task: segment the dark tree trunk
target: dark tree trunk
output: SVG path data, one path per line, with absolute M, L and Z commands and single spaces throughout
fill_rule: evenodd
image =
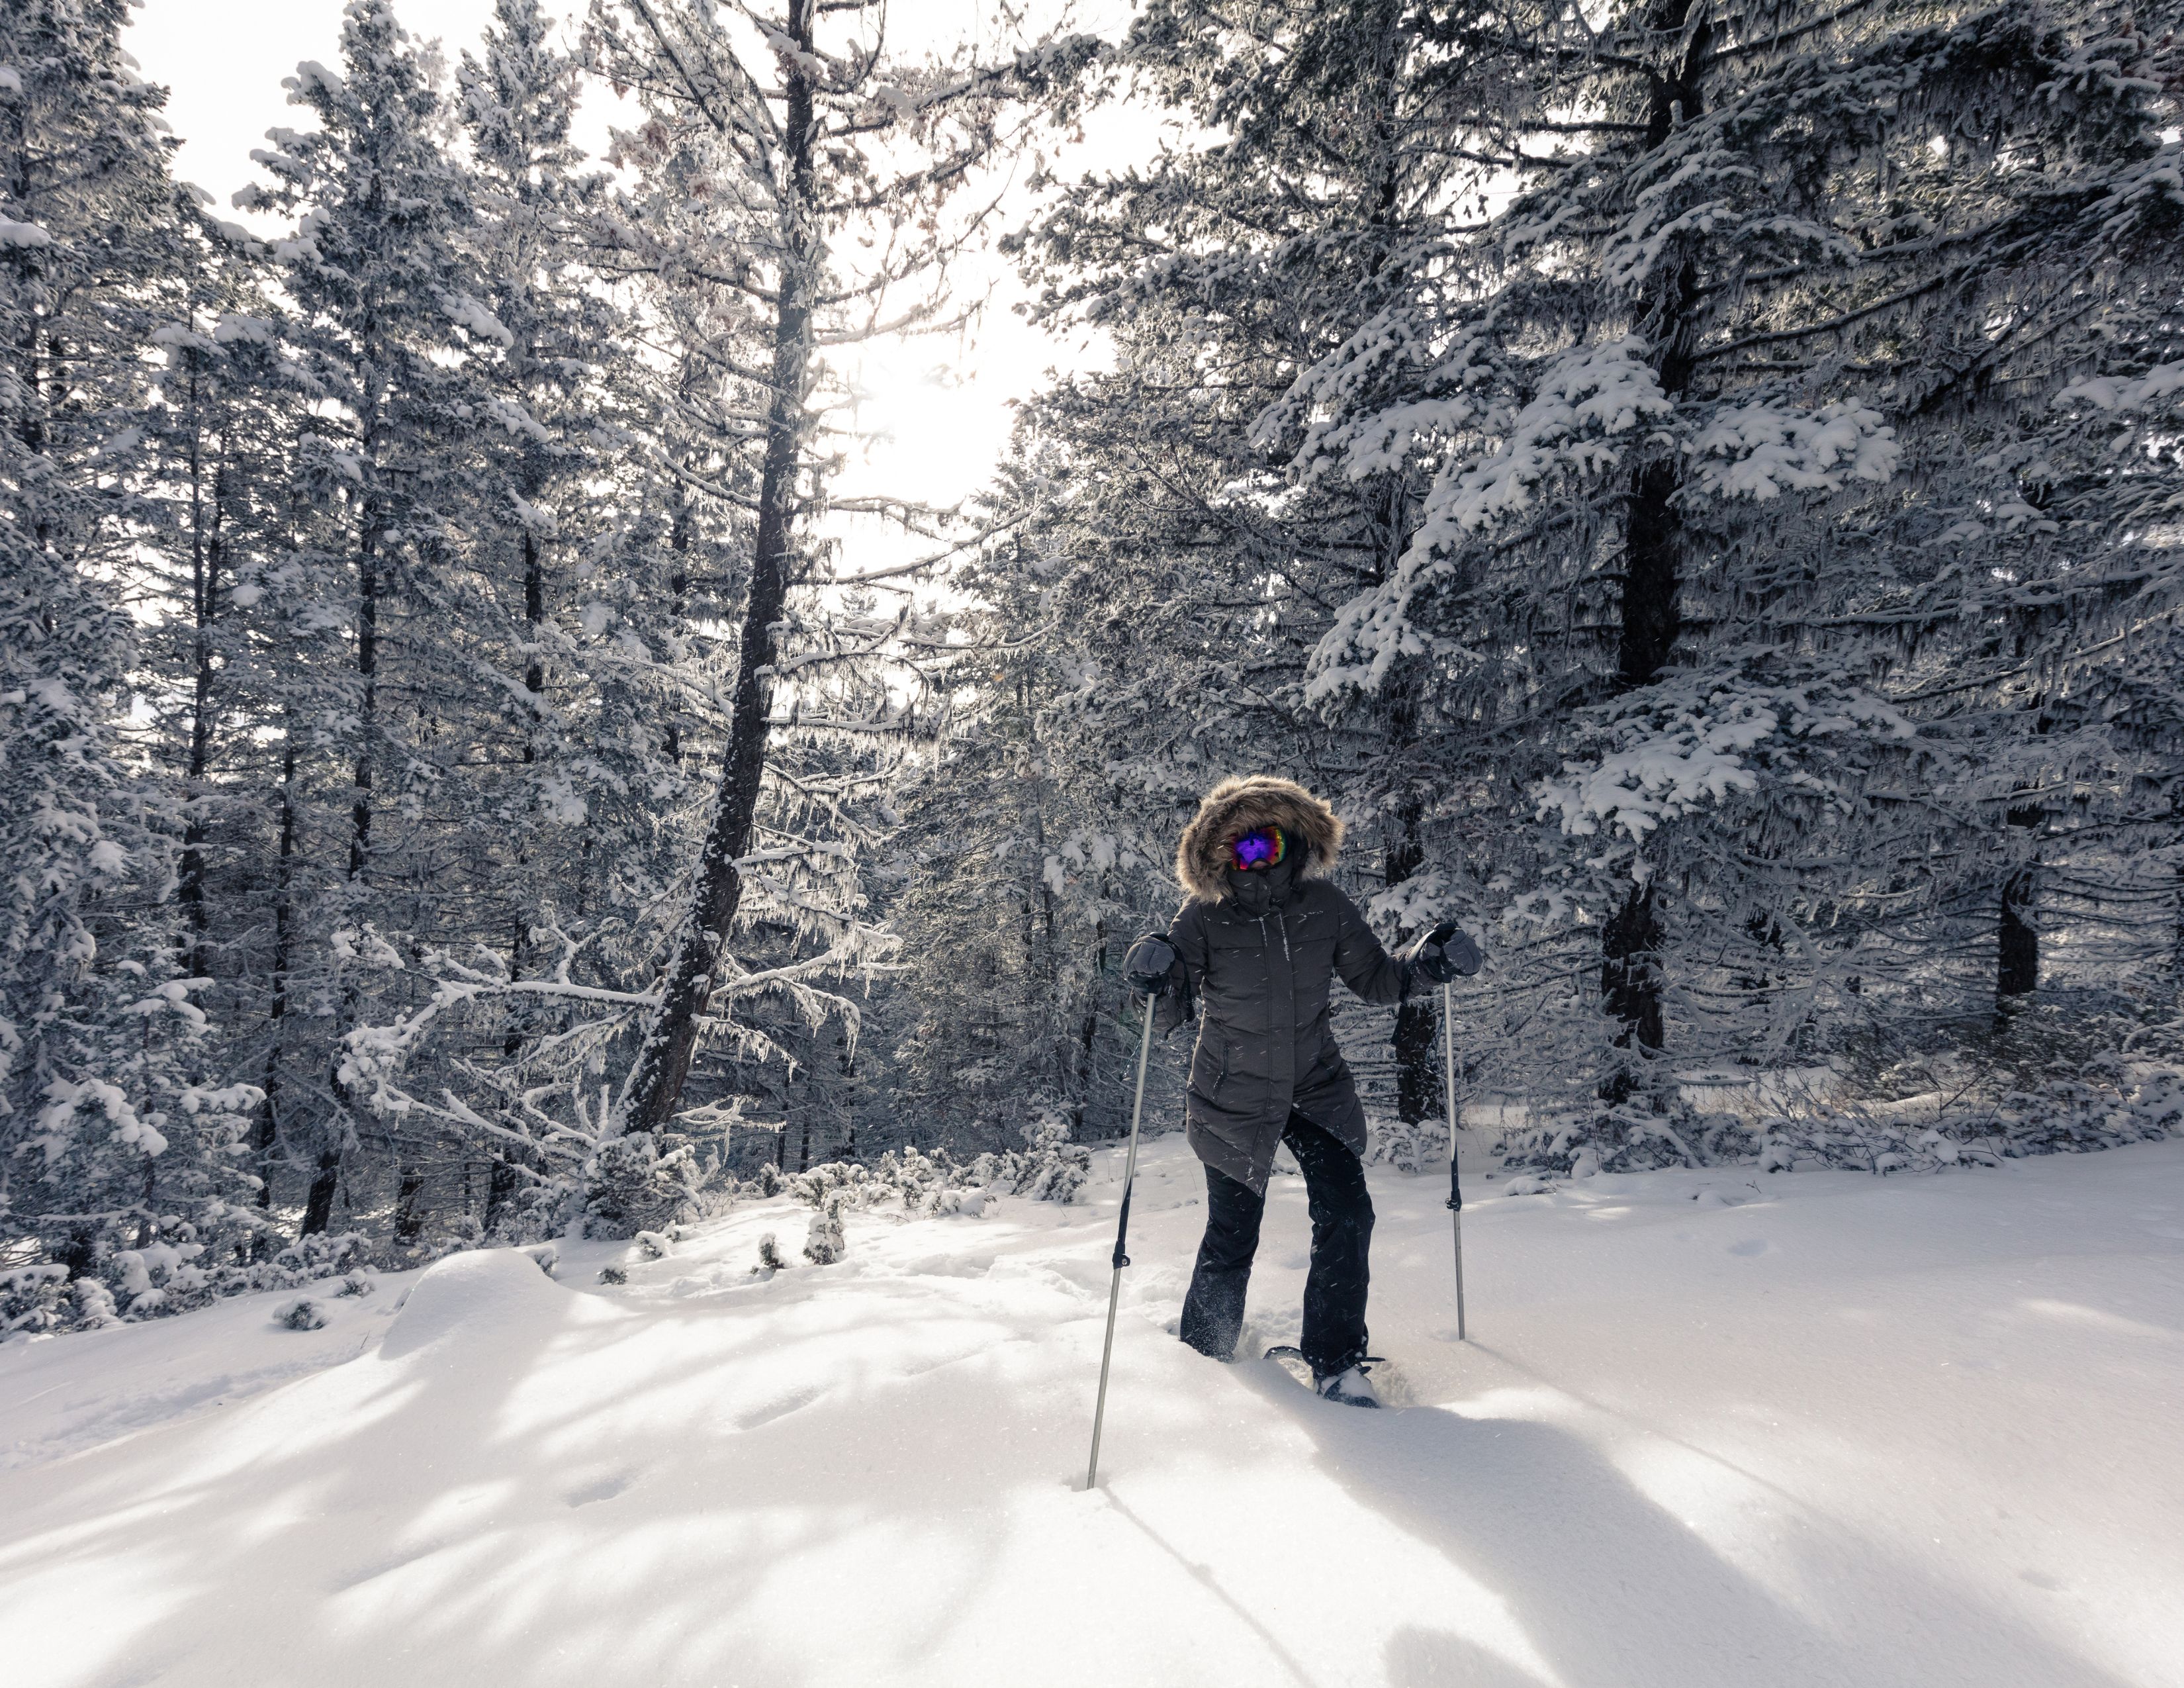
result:
M 424 1174 L 413 1158 L 405 1158 L 400 1173 L 395 1212 L 394 1236 L 398 1244 L 413 1245 L 422 1233 L 424 1220 L 422 1201 Z
M 373 743 L 376 716 L 378 620 L 380 582 L 376 557 L 376 521 L 368 514 L 360 538 L 359 559 L 359 613 L 356 665 L 362 688 L 359 742 L 353 769 L 352 828 L 347 877 L 353 881 L 365 877 L 369 863 L 374 777 Z
M 299 1235 L 305 1237 L 322 1233 L 329 1228 L 333 1204 L 338 1186 L 342 1160 L 339 1147 L 334 1146 L 320 1150 L 317 1169 L 308 1192 Z
M 661 1000 L 634 1062 L 625 1094 L 625 1127 L 631 1131 L 658 1131 L 672 1118 L 679 1105 L 707 1003 L 739 905 L 744 884 L 738 865 L 751 838 L 766 760 L 771 680 L 790 575 L 804 406 L 811 350 L 814 249 L 813 97 L 801 60 L 784 58 L 788 175 L 783 234 L 787 249 L 776 309 L 771 395 L 749 592 L 743 622 L 724 763 L 696 873 L 692 903 L 679 927 L 662 981 Z M 810 53 L 816 0 L 794 0 L 790 34 L 801 53 Z
M 1437 1116 L 1441 1106 L 1441 1075 L 1434 1058 L 1438 1007 L 1434 995 L 1406 999 L 1396 1009 L 1391 1041 L 1396 1066 L 1397 1113 L 1403 1123 L 1414 1125 Z M 1414 798 L 1404 801 L 1396 812 L 1396 825 L 1383 856 L 1385 883 L 1391 887 L 1410 879 L 1424 864 L 1424 854 L 1420 837 L 1421 804 Z M 1414 934 L 1406 930 L 1397 935 L 1407 939 Z
M 1634 885 L 1622 906 L 1609 922 L 1604 936 L 1602 989 L 1606 1006 L 1625 1027 L 1614 1040 L 1617 1048 L 1635 1049 L 1641 1060 L 1657 1055 L 1664 1046 L 1662 981 L 1658 954 L 1663 934 L 1655 912 L 1652 887 Z M 1625 1101 L 1638 1088 L 1635 1067 L 1627 1061 L 1619 1063 L 1601 1088 L 1603 1098 L 1611 1102 Z
M 1625 569 L 1622 590 L 1617 677 L 1620 689 L 1632 689 L 1651 683 L 1667 663 L 1681 627 L 1679 604 L 1681 519 L 1673 502 L 1678 484 L 1675 465 L 1660 461 L 1643 467 L 1634 478 L 1625 528 Z
M 504 1148 L 497 1151 L 491 1166 L 483 1221 L 484 1228 L 489 1235 L 504 1217 L 515 1194 L 518 1180 L 516 1173 L 506 1157 L 510 1151 Z
M 522 755 L 526 766 L 535 765 L 541 715 L 538 702 L 544 690 L 543 632 L 545 586 L 543 556 L 535 535 L 526 526 L 522 541 L 523 572 L 527 638 L 531 653 L 525 676 L 526 688 L 534 702 L 526 727 Z M 516 1192 L 519 1175 L 510 1159 L 523 1151 L 503 1144 L 493 1150 L 482 1226 L 489 1235 L 502 1220 Z M 521 1053 L 527 1038 L 522 1010 L 512 1009 L 502 1045 L 504 1061 L 513 1062 Z M 521 978 L 529 935 L 526 918 L 519 912 L 512 940 L 509 972 L 511 979 Z M 526 498 L 535 499 L 540 492 L 536 480 L 526 482 Z M 519 850 L 518 864 L 525 859 Z
M 98 1256 L 95 1232 L 90 1227 L 78 1227 L 70 1232 L 69 1240 L 58 1256 L 58 1261 L 66 1269 L 69 1280 L 72 1281 L 93 1274 L 97 1269 Z
M 1651 684 L 1668 664 L 1681 628 L 1679 600 L 1685 531 L 1676 497 L 1681 485 L 1675 460 L 1642 460 L 1633 471 L 1626 510 L 1615 688 L 1624 691 Z M 1663 975 L 1659 953 L 1663 936 L 1651 884 L 1633 885 L 1603 932 L 1602 978 L 1604 1002 L 1623 1028 L 1615 1045 L 1648 1058 L 1663 1048 Z M 1700 298 L 1696 270 L 1687 263 L 1679 267 L 1645 312 L 1645 329 L 1654 347 L 1654 369 L 1663 393 L 1674 399 L 1689 389 L 1696 364 Z M 1656 151 L 1668 141 L 1678 123 L 1689 124 L 1705 110 L 1700 77 L 1711 43 L 1711 25 L 1702 20 L 1691 36 L 1676 72 L 1655 82 L 1645 146 Z M 1692 0 L 1660 0 L 1649 19 L 1660 32 L 1685 29 Z M 1629 1061 L 1618 1062 L 1600 1088 L 1604 1098 L 1620 1102 L 1637 1088 L 1635 1070 Z
M 679 496 L 671 527 L 670 548 L 674 558 L 669 584 L 675 606 L 675 621 L 678 630 L 683 623 L 690 577 L 688 557 L 694 518 L 692 504 L 694 494 L 685 489 Z M 679 764 L 683 753 L 679 692 L 670 695 L 663 737 L 663 754 L 668 763 Z
M 530 655 L 525 675 L 525 687 L 534 700 L 543 698 L 544 682 L 543 649 L 543 623 L 544 617 L 544 587 L 543 560 L 534 534 L 526 528 L 523 539 L 525 599 Z M 526 733 L 524 758 L 526 764 L 535 761 L 536 753 L 533 741 L 539 716 L 534 704 L 532 732 Z
M 361 682 L 359 736 L 352 775 L 351 833 L 346 877 L 352 885 L 366 879 L 370 871 L 377 699 L 380 574 L 376 551 L 382 517 L 376 495 L 367 490 L 359 510 L 357 567 L 359 600 L 355 670 Z M 339 1050 L 347 1032 L 354 1027 L 357 1006 L 353 988 L 344 988 L 342 1022 L 327 1074 L 328 1090 L 341 1102 L 341 1116 L 328 1123 L 335 1139 L 320 1150 L 319 1169 L 308 1194 L 301 1235 L 310 1235 L 326 1228 L 338 1184 L 352 1100 L 339 1072 Z M 367 465 L 376 463 L 376 398 L 368 405 L 359 438 L 360 454 Z M 375 371 L 383 365 L 375 351 L 376 334 L 370 320 L 365 326 L 367 369 Z
M 292 882 L 296 840 L 296 816 L 293 795 L 297 758 L 292 721 L 283 747 L 283 771 L 279 811 L 279 838 L 274 910 L 274 947 L 272 961 L 272 994 L 269 1010 L 268 1039 L 263 1083 L 264 1099 L 253 1127 L 251 1145 L 260 1181 L 257 1201 L 261 1209 L 270 1209 L 275 1162 L 278 1151 L 282 1039 L 289 1004 L 289 972 L 292 937 Z
M 2031 916 L 2039 888 L 2037 856 L 2007 878 L 2001 894 L 1996 989 L 1998 1003 L 2005 1006 L 2037 989 L 2040 961 L 2038 933 Z M 2045 820 L 2045 811 L 2036 805 L 2010 809 L 2008 823 L 2015 827 L 2038 828 Z
M 1108 961 L 1108 928 L 1103 913 L 1095 922 L 1094 950 L 1091 961 L 1091 975 L 1094 982 L 1079 1029 L 1076 1062 L 1076 1102 L 1072 1111 L 1073 1135 L 1083 1136 L 1093 1091 L 1094 1056 L 1100 1017 L 1100 1006 L 1106 983 L 1106 970 Z M 1105 906 L 1112 877 L 1103 873 L 1101 880 L 1101 906 Z
M 192 427 L 189 468 L 192 495 L 192 692 L 185 789 L 187 806 L 177 889 L 192 936 L 187 970 L 192 977 L 207 977 L 210 967 L 204 847 L 208 831 L 203 808 L 214 733 L 214 671 L 211 634 L 217 613 L 223 545 L 221 515 L 226 476 L 225 462 L 214 468 L 209 513 L 203 491 L 202 418 Z M 193 409 L 198 402 L 194 359 L 190 394 Z

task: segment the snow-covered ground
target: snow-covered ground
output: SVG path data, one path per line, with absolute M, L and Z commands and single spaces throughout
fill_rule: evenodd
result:
M 1168 1336 L 1203 1209 L 1196 1164 L 1169 1138 L 1145 1158 L 1099 1493 L 1081 1492 L 1117 1185 L 1110 1156 L 1077 1207 L 1003 1201 L 980 1218 L 850 1215 L 846 1262 L 751 1277 L 758 1234 L 801 1245 L 802 1209 L 745 1207 L 653 1262 L 618 1245 L 565 1245 L 558 1282 L 512 1252 L 465 1255 L 332 1306 L 324 1330 L 275 1327 L 294 1294 L 248 1298 L 172 1321 L 0 1348 L 0 1674 L 12 1688 L 647 1685 L 1461 1685 L 1462 1688 L 1758 1688 L 2184 1684 L 2184 1141 L 1908 1181 L 1822 1173 L 1605 1176 L 1540 1195 L 1482 1195 L 1466 1212 L 1472 1341 L 1455 1342 L 1444 1184 L 1378 1172 L 1373 1331 L 1399 1413 L 1323 1406 L 1264 1360 L 1214 1366 Z M 1290 1340 L 1306 1249 L 1302 1189 L 1276 1182 L 1248 1341 Z M 609 1262 L 628 1264 L 626 1287 L 594 1283 Z

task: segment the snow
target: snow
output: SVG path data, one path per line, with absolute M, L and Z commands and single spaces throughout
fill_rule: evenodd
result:
M 1306 702 L 1323 704 L 1349 687 L 1376 689 L 1398 657 L 1423 655 L 1429 648 L 1411 621 L 1412 604 L 1447 568 L 1465 539 L 1531 511 L 1552 485 L 1596 476 L 1621 463 L 1625 447 L 1643 431 L 1669 418 L 1676 407 L 1662 392 L 1639 337 L 1627 335 L 1605 343 L 1577 345 L 1546 359 L 1536 372 L 1529 399 L 1490 405 L 1482 394 L 1459 393 L 1434 404 L 1389 411 L 1356 442 L 1367 465 L 1384 464 L 1421 431 L 1455 427 L 1475 415 L 1485 432 L 1500 436 L 1490 450 L 1453 455 L 1425 493 L 1418 526 L 1390 577 L 1343 604 L 1309 660 L 1305 690 Z M 1459 365 L 1451 359 L 1442 378 L 1457 379 Z
M 2083 403 L 2103 410 L 2137 412 L 2149 409 L 2159 400 L 2184 392 L 2184 359 L 2158 365 L 2138 379 L 2088 378 L 2072 382 L 2058 393 L 2053 402 L 2059 406 Z
M 1847 478 L 1884 483 L 1894 475 L 1901 455 L 1894 431 L 1878 412 L 1858 403 L 1832 403 L 1813 413 L 1782 409 L 1764 400 L 1719 409 L 1685 448 L 1699 461 L 1696 482 L 1701 490 L 1714 496 L 1767 501 L 1786 492 L 1839 492 Z
M 439 304 L 450 320 L 481 338 L 493 340 L 505 348 L 513 346 L 514 336 L 484 304 L 467 293 L 442 293 Z M 522 421 L 536 430 L 538 425 L 513 401 L 499 401 L 521 415 Z M 496 417 L 512 430 L 521 424 L 513 422 L 505 415 Z
M 2173 1450 L 2184 1340 L 2184 1142 L 1911 1179 L 1746 1170 L 1596 1176 L 1506 1196 L 1482 1162 L 1464 1216 L 1472 1341 L 1454 1342 L 1444 1184 L 1375 1169 L 1375 1383 L 1405 1411 L 1373 1414 L 1318 1402 L 1271 1362 L 1214 1366 L 1168 1336 L 1204 1207 L 1199 1171 L 1175 1136 L 1143 1155 L 1099 1492 L 1081 1492 L 1120 1157 L 1103 1152 L 1083 1205 L 998 1201 L 980 1218 L 847 1214 L 844 1260 L 753 1274 L 760 1233 L 796 1235 L 809 1211 L 783 1201 L 749 1204 L 671 1248 L 565 1241 L 555 1279 L 519 1251 L 460 1254 L 359 1300 L 310 1285 L 324 1328 L 282 1328 L 298 1291 L 245 1298 L 190 1316 L 0 1349 L 0 1610 L 13 1688 L 265 1682 L 300 1668 L 326 1685 L 1260 1684 L 2066 1688 L 2174 1683 L 2184 1646 L 2184 1473 Z M 1250 1351 L 1294 1338 L 1306 1233 L 1299 1180 L 1276 1178 L 1253 1295 Z
M 1815 794 L 1834 792 L 1828 779 L 1796 766 L 1799 756 L 1826 739 L 1865 734 L 1900 742 L 1916 736 L 1912 722 L 1883 699 L 1839 682 L 1763 686 L 1741 677 L 1694 674 L 1645 690 L 1631 715 L 1622 702 L 1610 707 L 1595 733 L 1618 741 L 1593 762 L 1565 762 L 1562 777 L 1540 782 L 1534 792 L 1540 816 L 1558 816 L 1565 834 L 1588 837 L 1610 824 L 1641 844 L 1658 826 L 1723 801 L 1733 791 L 1756 791 L 1761 782 L 1754 760 L 1762 754 Z
M 1620 447 L 1607 443 L 1668 415 L 1674 408 L 1646 362 L 1645 344 L 1633 335 L 1603 345 L 1577 347 L 1555 359 L 1541 374 L 1536 395 L 1517 411 L 1497 448 L 1439 481 L 1427 496 L 1425 515 L 1411 549 L 1421 554 L 1454 544 L 1457 534 L 1474 532 L 1531 506 L 1541 485 L 1560 472 L 1596 473 L 1620 461 Z

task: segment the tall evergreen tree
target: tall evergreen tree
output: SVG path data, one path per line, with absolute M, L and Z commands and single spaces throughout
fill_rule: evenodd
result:
M 145 495 L 149 389 L 142 351 L 162 306 L 176 299 L 178 209 L 169 180 L 160 91 L 140 81 L 118 42 L 126 8 L 102 0 L 44 0 L 0 19 L 0 1251 L 57 1256 L 79 1276 L 117 1247 L 141 1246 L 165 1230 L 218 1224 L 237 1188 L 228 1154 L 246 1093 L 204 1082 L 197 1034 L 203 1023 L 168 900 L 174 815 L 126 743 L 140 651 L 129 586 L 135 538 L 157 515 Z
M 869 729 L 886 706 L 883 688 L 856 671 L 885 654 L 890 627 L 848 605 L 845 617 L 792 604 L 792 593 L 828 578 L 811 522 L 818 510 L 855 507 L 828 492 L 829 460 L 816 432 L 827 344 L 928 317 L 944 248 L 902 237 L 937 209 L 1000 145 L 1007 99 L 1055 70 L 1055 49 L 1030 50 L 1000 67 L 889 63 L 878 4 L 829 7 L 794 0 L 766 18 L 736 18 L 702 4 L 601 2 L 591 13 L 602 68 L 644 101 L 654 124 L 625 144 L 654 183 L 674 182 L 682 215 L 625 226 L 632 266 L 707 301 L 676 315 L 702 320 L 712 353 L 688 397 L 710 415 L 722 463 L 692 489 L 744 506 L 751 519 L 725 743 L 705 840 L 662 973 L 660 1001 L 632 1065 L 620 1104 L 620 1123 L 639 1134 L 661 1131 L 676 1115 L 715 997 L 739 970 L 728 951 L 750 888 L 770 889 L 788 928 L 827 935 L 830 967 L 853 960 L 861 945 L 844 846 L 865 829 L 855 813 L 858 777 L 785 778 L 776 749 L 784 727 L 826 737 Z M 775 840 L 756 851 L 772 767 Z M 856 261 L 846 237 L 873 230 L 870 259 Z
M 1449 713 L 1474 724 L 1448 763 L 1465 806 L 1515 821 L 1496 850 L 1518 908 L 1599 947 L 1596 995 L 1609 1018 L 1598 1081 L 1608 1100 L 1673 1092 L 1658 1054 L 1775 1061 L 1918 1010 L 1977 903 L 2005 967 L 2025 966 L 2005 934 L 2028 888 L 2032 787 L 2117 778 L 2110 748 L 2042 723 L 2021 677 L 2107 638 L 2119 597 L 2155 604 L 2091 533 L 2098 569 L 2020 568 L 2019 541 L 2054 538 L 2025 494 L 2050 398 L 2099 343 L 2088 319 L 2173 238 L 2175 203 L 2145 185 L 2162 149 L 2142 39 L 2012 6 L 1938 19 L 1922 8 L 1784 9 L 1728 19 L 1679 4 L 1616 11 L 1597 28 L 1553 12 L 1426 11 L 1415 25 L 1439 58 L 1425 73 L 1464 92 L 1479 204 L 1513 187 L 1507 204 L 1451 240 L 1448 261 L 1357 327 L 1275 416 L 1306 476 L 1343 479 L 1397 459 L 1433 476 L 1399 567 L 1345 610 L 1314 660 L 1313 689 L 1329 702 L 1373 693 L 1403 652 L 1430 653 Z M 2053 772 L 1993 779 L 2003 744 Z M 1534 794 L 1575 850 L 1529 830 Z M 2062 641 L 1996 638 L 2030 616 Z M 1992 677 L 1986 688 L 1959 684 L 1968 657 Z

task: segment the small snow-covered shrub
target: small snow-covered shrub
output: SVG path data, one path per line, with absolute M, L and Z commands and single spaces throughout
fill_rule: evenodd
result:
M 767 1232 L 761 1234 L 757 1245 L 757 1263 L 751 1270 L 754 1276 L 769 1277 L 775 1272 L 787 1268 L 789 1263 L 780 1253 L 776 1233 Z
M 287 1245 L 269 1257 L 244 1265 L 223 1267 L 213 1273 L 212 1293 L 224 1295 L 298 1287 L 329 1278 L 350 1276 L 371 1270 L 371 1245 L 361 1233 L 317 1234 Z
M 276 1316 L 276 1323 L 287 1329 L 306 1331 L 324 1328 L 328 1323 L 327 1311 L 319 1301 L 305 1296 L 282 1308 Z
M 822 1266 L 838 1262 L 846 1252 L 844 1218 L 844 1198 L 839 1192 L 829 1197 L 811 1220 L 803 1251 L 805 1257 L 814 1264 Z
M 890 1151 L 873 1167 L 855 1162 L 826 1162 L 783 1179 L 781 1187 L 794 1200 L 815 1209 L 822 1209 L 829 1200 L 839 1195 L 847 1205 L 867 1207 L 900 1195 L 902 1189 L 898 1158 Z
M 950 1186 L 944 1186 L 933 1191 L 925 1211 L 933 1217 L 982 1217 L 991 1198 L 986 1191 L 977 1189 L 966 1189 Z
M 911 1145 L 885 1152 L 872 1164 L 828 1162 L 783 1178 L 781 1187 L 800 1201 L 817 1210 L 838 1199 L 844 1211 L 866 1211 L 895 1204 L 910 1214 L 982 1213 L 989 1200 L 1005 1194 L 1063 1203 L 1075 1201 L 1089 1176 L 1089 1150 L 1068 1140 L 1069 1123 L 1058 1110 L 1040 1109 L 1022 1129 L 1025 1149 L 981 1153 L 967 1164 L 940 1148 L 928 1151 Z
M 674 1242 L 669 1235 L 658 1231 L 644 1230 L 638 1232 L 632 1240 L 642 1254 L 649 1260 L 666 1258 L 673 1252 Z
M 532 1259 L 547 1277 L 552 1278 L 557 1275 L 559 1260 L 558 1245 L 550 1242 L 525 1245 L 515 1251 Z
M 631 1238 L 642 1230 L 663 1230 L 690 1206 L 698 1177 L 695 1153 L 690 1144 L 650 1132 L 637 1132 L 602 1143 L 588 1169 L 582 1234 L 591 1238 L 616 1240 Z
M 73 1287 L 75 1304 L 75 1326 L 80 1329 L 99 1329 L 121 1322 L 115 1301 L 110 1291 L 96 1279 L 86 1278 L 78 1280 Z
M 341 1287 L 336 1293 L 338 1296 L 361 1298 L 376 1293 L 377 1286 L 374 1279 L 367 1271 L 351 1273 L 343 1279 Z
M 1368 1116 L 1368 1144 L 1364 1159 L 1368 1165 L 1386 1165 L 1407 1174 L 1414 1174 L 1446 1166 L 1448 1153 L 1448 1133 L 1445 1121 L 1435 1119 L 1409 1123 L 1377 1113 Z
M 1023 1126 L 1022 1133 L 1027 1145 L 1011 1179 L 1013 1192 L 1033 1200 L 1068 1204 L 1074 1201 L 1089 1177 L 1089 1151 L 1069 1141 L 1069 1123 L 1057 1110 L 1042 1110 Z
M 612 1265 L 602 1267 L 598 1276 L 598 1280 L 601 1284 L 614 1285 L 623 1285 L 628 1282 L 628 1273 L 621 1267 Z
M 66 1267 L 57 1264 L 39 1264 L 0 1273 L 0 1336 L 17 1332 L 42 1333 L 67 1327 L 75 1322 Z
M 899 1195 L 904 1211 L 914 1213 L 927 1205 L 935 1187 L 945 1180 L 947 1169 L 911 1144 L 905 1144 L 898 1156 L 883 1156 L 883 1165 L 894 1162 L 885 1181 Z
M 2036 1088 L 1966 1082 L 1904 1097 L 1800 1095 L 1758 1088 L 1742 1110 L 1702 1111 L 1685 1105 L 1653 1114 L 1639 1100 L 1592 1114 L 1565 1116 L 1509 1135 L 1504 1145 L 1507 1167 L 1578 1175 L 1664 1167 L 1752 1164 L 1769 1173 L 1810 1168 L 1860 1170 L 1880 1175 L 1997 1165 L 2002 1160 L 2060 1152 L 2082 1152 L 2184 1134 L 2184 1067 L 2109 1056 L 2091 1057 L 2075 1072 L 2036 1079 Z
M 460 1217 L 446 1226 L 450 1249 L 465 1246 L 530 1244 L 560 1235 L 588 1211 L 580 1194 L 558 1184 L 541 1183 L 520 1186 L 501 1208 L 488 1234 L 480 1222 Z M 465 1238 L 467 1230 L 477 1233 L 474 1241 Z

